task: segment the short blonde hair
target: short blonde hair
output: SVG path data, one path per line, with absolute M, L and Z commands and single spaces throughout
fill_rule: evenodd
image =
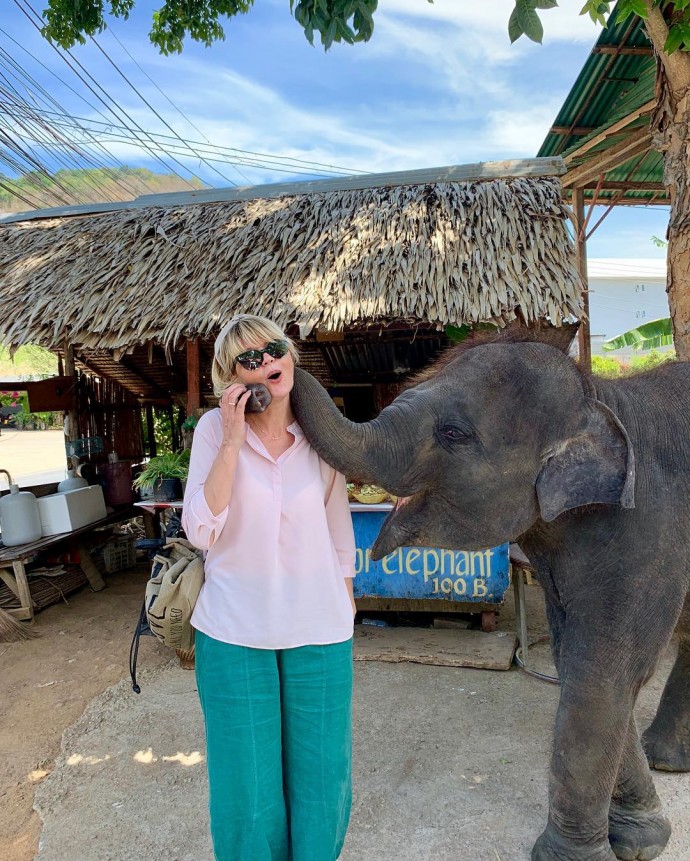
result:
M 264 317 L 248 314 L 238 314 L 224 325 L 215 341 L 214 354 L 211 371 L 214 393 L 219 397 L 225 389 L 237 379 L 235 372 L 235 358 L 253 345 L 263 345 L 275 340 L 285 340 L 289 346 L 289 352 L 295 364 L 299 363 L 299 355 L 293 343 L 274 322 Z

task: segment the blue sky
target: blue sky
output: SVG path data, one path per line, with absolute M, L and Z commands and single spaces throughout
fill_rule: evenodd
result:
M 157 90 L 108 31 L 98 38 L 101 46 L 163 118 L 186 140 L 199 140 L 200 134 L 214 144 L 367 171 L 392 171 L 535 155 L 599 33 L 593 23 L 578 14 L 582 0 L 562 0 L 559 8 L 544 12 L 545 42 L 541 47 L 523 39 L 511 47 L 506 31 L 513 0 L 438 0 L 432 5 L 422 0 L 381 0 L 372 42 L 352 47 L 335 45 L 326 55 L 319 46 L 311 47 L 289 12 L 289 0 L 258 0 L 255 10 L 225 24 L 226 40 L 208 49 L 189 41 L 182 56 L 161 57 L 147 39 L 154 0 L 138 0 L 136 11 L 126 22 L 112 18 L 112 31 L 150 77 L 197 128 L 193 128 Z M 0 43 L 74 115 L 104 120 L 67 88 L 68 84 L 96 105 L 96 100 L 41 38 L 14 3 L 5 1 L 0 27 L 33 55 L 33 59 L 15 46 L 0 31 Z M 651 242 L 651 235 L 664 236 L 667 209 L 617 207 L 589 241 L 590 257 L 663 257 L 666 253 Z M 74 49 L 74 54 L 100 84 L 147 131 L 170 134 L 97 49 L 91 44 Z M 285 181 L 290 173 L 218 165 L 223 174 L 238 184 Z M 121 163 L 162 169 L 143 149 L 111 141 L 107 145 Z M 212 185 L 228 184 L 197 159 L 179 158 L 190 170 Z M 64 80 L 62 84 L 36 63 L 38 59 Z M 40 11 L 43 0 L 30 0 Z

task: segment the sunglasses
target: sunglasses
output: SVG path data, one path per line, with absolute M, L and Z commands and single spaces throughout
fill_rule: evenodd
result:
M 257 370 L 263 363 L 263 357 L 266 353 L 276 359 L 284 357 L 289 352 L 289 345 L 287 341 L 283 340 L 270 341 L 263 349 L 250 349 L 238 355 L 235 359 L 233 364 L 239 363 L 243 367 L 248 370 L 253 371 Z

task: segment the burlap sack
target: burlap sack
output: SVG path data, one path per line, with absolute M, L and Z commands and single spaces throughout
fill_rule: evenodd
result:
M 191 616 L 204 580 L 204 565 L 200 554 L 186 539 L 168 538 L 165 545 L 172 548 L 169 558 L 161 555 L 155 555 L 154 564 L 159 563 L 161 568 L 157 575 L 148 581 L 145 594 L 145 603 L 147 619 L 152 633 L 166 645 L 179 650 L 188 650 L 193 647 L 194 633 L 191 623 Z

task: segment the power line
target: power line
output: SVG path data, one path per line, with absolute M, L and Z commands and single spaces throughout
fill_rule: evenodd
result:
M 0 28 L 0 33 L 2 33 L 61 84 L 69 90 L 96 113 L 106 119 L 106 115 L 96 106 L 89 102 L 86 98 L 30 52 L 5 31 Z M 66 117 L 70 116 L 66 109 L 31 76 L 22 67 L 14 63 L 21 76 L 25 77 L 39 94 L 43 93 L 48 103 L 53 103 L 60 113 Z M 90 135 L 92 141 L 97 149 L 102 151 L 108 159 L 124 169 L 125 165 L 117 160 L 94 136 Z M 135 198 L 140 192 L 134 187 L 129 187 L 128 192 Z M 146 186 L 138 178 L 134 177 L 144 191 L 148 191 Z M 85 129 L 87 135 L 91 134 Z M 40 94 L 37 99 L 41 100 Z M 124 185 L 127 189 L 126 182 Z
M 269 170 L 278 170 L 280 165 L 281 172 L 292 172 L 313 175 L 362 175 L 361 171 L 349 168 L 338 167 L 286 156 L 276 156 L 245 150 L 236 149 L 214 144 L 206 145 L 198 141 L 190 142 L 208 157 L 216 156 L 218 161 L 227 162 L 234 160 L 241 164 L 249 164 Z M 138 143 L 138 136 L 127 137 L 132 131 L 127 126 L 80 117 L 71 117 L 76 128 L 88 129 L 88 124 L 96 128 L 88 130 L 112 138 L 117 142 Z M 168 147 L 167 141 L 173 140 L 170 135 L 150 133 L 150 137 L 159 147 Z M 53 116 L 52 112 L 46 111 L 47 116 Z
M 71 65 L 70 60 L 82 71 L 115 107 L 119 113 L 123 114 L 144 136 L 148 133 L 123 109 L 119 107 L 115 101 L 74 56 L 69 50 L 61 51 L 51 42 L 47 42 L 58 55 L 106 108 L 116 117 L 115 111 L 108 103 L 75 68 Z M 35 18 L 42 22 L 42 19 L 27 0 L 12 0 L 38 32 L 42 31 L 23 6 L 28 8 Z M 154 159 L 164 167 L 166 171 L 171 171 L 171 167 L 159 156 L 151 150 L 149 150 Z M 190 188 L 194 191 L 194 186 L 184 177 L 172 168 L 172 172 Z M 176 158 L 171 159 L 184 170 L 188 170 Z M 142 147 L 148 149 L 147 145 L 142 138 Z
M 146 99 L 119 68 L 101 46 L 95 38 L 90 37 L 92 41 L 103 55 L 131 88 L 144 103 L 154 114 L 173 134 L 181 143 L 189 148 L 192 155 L 198 158 L 198 155 L 189 144 L 185 142 L 173 128 Z M 224 180 L 234 186 L 238 185 L 219 171 L 203 158 L 202 161 Z
M 160 94 L 183 119 L 186 123 L 194 129 L 207 143 L 211 143 L 207 137 L 179 107 L 175 102 L 173 102 L 152 77 L 146 72 L 127 48 L 120 40 L 110 25 L 108 32 L 130 59 L 136 67 L 149 81 L 158 91 Z M 237 167 L 233 165 L 241 177 L 248 183 L 251 181 Z

